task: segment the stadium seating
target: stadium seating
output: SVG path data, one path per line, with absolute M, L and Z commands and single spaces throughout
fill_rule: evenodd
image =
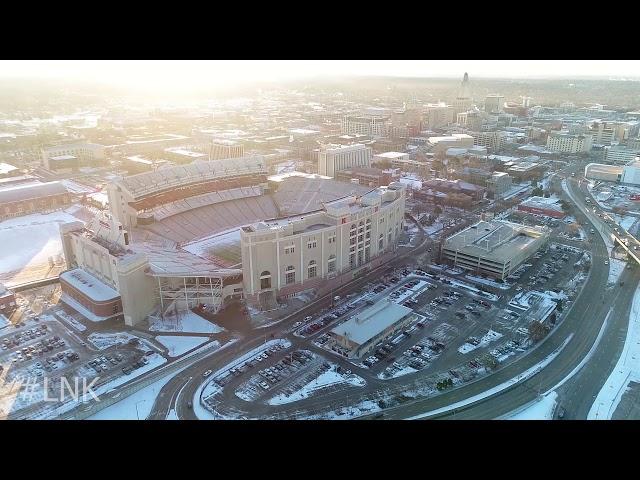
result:
M 145 228 L 162 237 L 177 242 L 186 242 L 214 234 L 235 227 L 249 224 L 269 218 L 274 218 L 278 216 L 278 210 L 271 196 L 263 195 L 229 200 L 187 210 L 172 214 Z M 235 192 L 226 196 L 239 194 Z

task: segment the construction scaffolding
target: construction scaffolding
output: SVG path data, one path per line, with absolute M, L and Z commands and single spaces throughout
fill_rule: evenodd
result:
M 181 313 L 202 305 L 206 305 L 207 309 L 213 313 L 218 313 L 223 307 L 223 280 L 222 276 L 216 277 L 212 276 L 194 277 L 178 277 L 156 276 L 157 282 L 156 297 L 159 301 L 160 315 L 163 319 L 167 316 L 177 316 Z

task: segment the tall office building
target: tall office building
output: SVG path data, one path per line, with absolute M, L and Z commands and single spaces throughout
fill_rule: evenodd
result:
M 424 123 L 426 127 L 430 129 L 438 128 L 445 126 L 454 122 L 454 108 L 444 103 L 438 103 L 434 104 L 430 104 L 426 105 L 424 113 Z
M 504 96 L 497 94 L 488 94 L 485 99 L 485 112 L 492 114 L 497 114 L 503 112 Z
M 353 145 L 323 145 L 318 154 L 318 174 L 331 177 L 335 177 L 337 172 L 343 170 L 355 167 L 370 167 L 371 163 L 372 149 L 362 144 L 355 144 Z

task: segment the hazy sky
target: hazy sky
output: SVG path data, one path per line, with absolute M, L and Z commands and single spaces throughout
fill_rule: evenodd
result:
M 511 61 L 503 60 L 363 60 L 299 60 L 210 61 L 106 60 L 61 60 L 25 61 L 0 61 L 0 77 L 66 78 L 154 90 L 168 90 L 220 85 L 224 86 L 255 81 L 272 81 L 321 76 L 344 76 L 367 75 L 418 77 L 461 77 L 465 71 L 472 77 L 500 77 L 607 76 L 640 77 L 640 61 L 600 60 L 589 61 L 583 60 L 515 60 Z

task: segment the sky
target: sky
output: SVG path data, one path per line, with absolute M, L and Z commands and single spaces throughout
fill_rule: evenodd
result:
M 405 77 L 461 77 L 465 71 L 472 77 L 522 78 L 594 76 L 633 77 L 640 78 L 640 61 L 635 60 L 440 60 L 208 60 L 25 60 L 1 60 L 0 65 L 0 78 L 28 78 L 65 79 L 153 90 L 169 90 L 236 85 L 259 81 L 269 82 L 326 76 L 382 76 Z

